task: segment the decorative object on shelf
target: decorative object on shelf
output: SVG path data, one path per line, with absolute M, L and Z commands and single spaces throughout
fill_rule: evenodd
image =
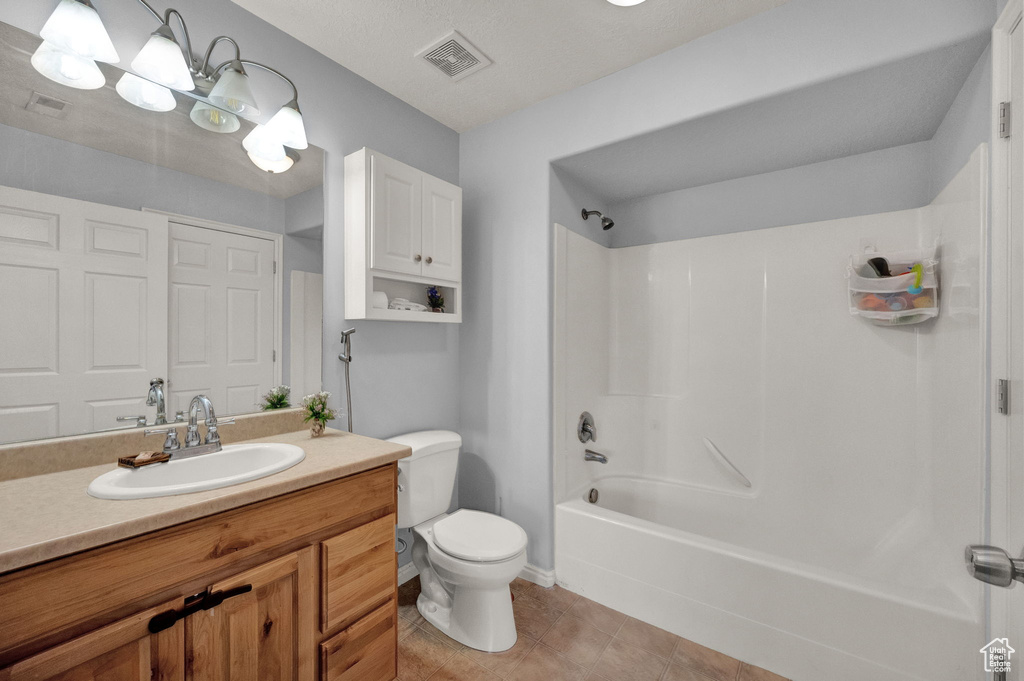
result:
M 272 388 L 262 396 L 262 401 L 260 405 L 261 410 L 266 411 L 289 408 L 291 406 L 289 400 L 291 389 L 288 385 L 280 385 Z
M 443 297 L 436 286 L 429 286 L 427 289 L 428 303 L 434 313 L 443 313 L 444 311 L 445 301 Z
M 303 397 L 302 404 L 306 411 L 306 415 L 303 422 L 310 422 L 310 431 L 312 437 L 319 437 L 325 430 L 327 421 L 336 418 L 336 412 L 327 405 L 332 393 L 326 392 L 319 392 Z
M 933 250 L 896 252 L 887 254 L 868 252 L 854 258 L 848 270 L 850 305 L 850 311 L 852 315 L 865 317 L 874 324 L 891 326 L 920 323 L 939 316 L 938 287 L 935 254 Z
M 189 117 L 197 126 L 213 132 L 232 133 L 240 128 L 239 115 L 255 120 L 261 115 L 245 67 L 258 68 L 283 80 L 292 88 L 292 97 L 265 124 L 259 123 L 244 139 L 243 146 L 253 163 L 265 171 L 278 173 L 287 171 L 300 157 L 290 150 L 307 148 L 308 144 L 298 100 L 298 91 L 293 81 L 272 67 L 242 58 L 239 44 L 229 36 L 219 36 L 212 41 L 201 58 L 193 54 L 190 34 L 183 18 L 177 10 L 170 8 L 161 15 L 145 0 L 137 0 L 160 23 L 131 63 L 133 73 L 125 72 L 115 89 L 125 101 L 149 111 L 166 112 L 176 108 L 172 90 L 196 93 L 207 100 L 198 99 Z M 91 0 L 61 0 L 41 31 L 43 41 L 31 60 L 37 71 L 55 82 L 79 89 L 97 89 L 105 86 L 105 78 L 95 62 L 119 63 L 120 59 Z M 234 49 L 230 58 L 218 64 L 211 61 L 214 50 L 222 42 L 230 43 Z M 171 26 L 172 16 L 180 29 L 181 43 Z

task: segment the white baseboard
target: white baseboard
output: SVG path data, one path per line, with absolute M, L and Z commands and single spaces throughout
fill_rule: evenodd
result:
M 414 564 L 410 560 L 410 562 L 398 568 L 398 584 L 401 585 L 412 579 L 418 575 L 418 571 Z
M 555 572 L 553 569 L 547 570 L 528 564 L 520 572 L 520 578 L 539 585 L 546 588 L 552 587 L 555 583 Z

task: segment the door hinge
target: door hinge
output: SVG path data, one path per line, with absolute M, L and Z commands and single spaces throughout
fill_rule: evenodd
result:
M 275 274 L 277 273 L 277 269 L 278 265 L 276 259 L 273 263 L 273 272 L 271 273 Z
M 997 383 L 997 411 L 1001 414 L 1009 414 L 1010 386 L 1009 380 L 1005 379 L 999 379 Z
M 274 350 L 272 350 L 272 361 L 275 362 L 276 362 L 276 349 Z
M 1000 138 L 1009 138 L 1011 135 L 1011 124 L 1012 106 L 1010 101 L 1000 103 L 999 108 L 999 117 L 998 121 Z

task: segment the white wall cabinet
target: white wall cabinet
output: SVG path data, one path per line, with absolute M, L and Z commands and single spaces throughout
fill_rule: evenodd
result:
M 402 321 L 461 322 L 461 296 L 462 190 L 458 187 L 372 150 L 365 148 L 345 157 L 345 282 L 346 318 Z M 374 293 L 384 293 L 388 299 L 403 298 L 427 306 L 427 286 L 436 285 L 445 299 L 444 313 L 421 312 L 374 307 Z

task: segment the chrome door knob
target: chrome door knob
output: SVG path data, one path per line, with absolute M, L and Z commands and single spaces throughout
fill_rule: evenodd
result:
M 420 254 L 416 254 L 414 257 L 414 261 L 416 262 L 420 262 L 422 260 L 422 256 Z
M 1002 549 L 997 547 L 984 545 L 969 545 L 965 551 L 965 561 L 969 574 L 980 581 L 1005 588 L 1012 586 L 1015 580 L 1024 582 L 1024 559 L 1013 559 Z
M 428 256 L 425 260 L 426 264 L 430 265 L 433 261 L 432 262 L 432 257 Z

